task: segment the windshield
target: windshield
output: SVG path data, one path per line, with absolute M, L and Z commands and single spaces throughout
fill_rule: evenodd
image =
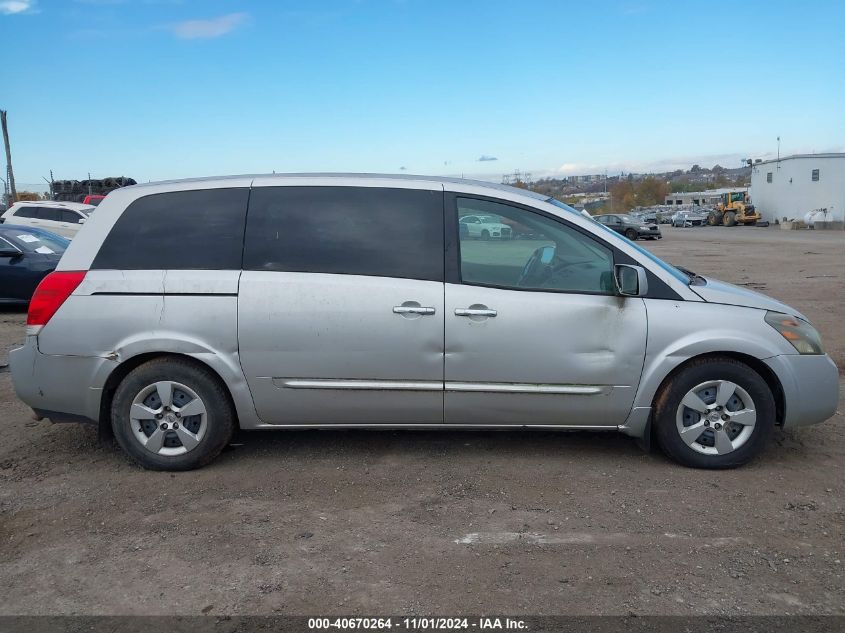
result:
M 566 204 L 550 196 L 545 202 L 546 202 L 561 209 L 565 210 L 576 215 L 581 215 L 577 210 Z
M 69 241 L 59 236 L 44 232 L 23 229 L 10 232 L 4 232 L 3 237 L 12 242 L 24 252 L 44 254 L 60 254 L 64 252 L 69 244 Z

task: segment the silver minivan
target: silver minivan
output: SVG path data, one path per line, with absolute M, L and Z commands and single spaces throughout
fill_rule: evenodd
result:
M 230 177 L 131 186 L 111 193 L 69 247 L 56 270 L 37 288 L 28 312 L 26 344 L 10 353 L 15 390 L 40 418 L 93 422 L 109 429 L 129 455 L 146 468 L 184 470 L 207 464 L 224 448 L 237 428 L 521 428 L 611 430 L 656 443 L 673 459 L 690 467 L 721 468 L 740 466 L 758 453 L 776 426 L 789 428 L 821 422 L 834 414 L 838 399 L 838 371 L 823 349 L 818 333 L 800 312 L 771 298 L 668 265 L 632 242 L 548 196 L 488 183 L 433 177 L 316 174 Z M 459 222 L 470 215 L 512 228 L 512 239 L 477 240 Z

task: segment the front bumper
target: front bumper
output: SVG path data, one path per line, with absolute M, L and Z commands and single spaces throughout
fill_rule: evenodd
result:
M 656 227 L 645 229 L 647 228 L 637 228 L 639 238 L 640 237 L 662 237 L 662 233 L 661 233 L 660 229 Z
M 106 358 L 41 354 L 37 348 L 37 336 L 27 336 L 24 346 L 11 351 L 9 355 L 13 385 L 17 396 L 39 414 L 55 421 L 98 421 L 103 384 L 117 363 Z
M 779 379 L 783 389 L 785 407 L 783 419 L 783 428 L 792 428 L 820 423 L 833 416 L 836 412 L 839 400 L 839 374 L 836 366 L 828 355 L 801 355 L 796 354 L 775 356 L 764 361 Z

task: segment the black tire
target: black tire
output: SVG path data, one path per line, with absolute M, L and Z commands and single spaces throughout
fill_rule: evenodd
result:
M 687 467 L 710 469 L 721 469 L 734 468 L 745 464 L 758 455 L 771 435 L 775 424 L 776 412 L 775 402 L 770 387 L 758 373 L 743 363 L 727 357 L 711 357 L 691 362 L 663 384 L 655 399 L 653 423 L 655 439 L 666 455 L 675 461 Z M 753 401 L 756 414 L 756 422 L 750 436 L 743 444 L 731 452 L 721 455 L 705 455 L 688 446 L 680 436 L 676 420 L 677 413 L 683 399 L 696 386 L 715 380 L 731 381 L 746 391 Z
M 205 465 L 212 461 L 230 441 L 236 427 L 236 417 L 225 387 L 211 371 L 191 361 L 177 358 L 162 358 L 149 361 L 132 370 L 120 383 L 112 400 L 111 411 L 112 428 L 117 442 L 132 459 L 146 469 L 180 471 L 195 469 Z M 145 387 L 160 381 L 174 381 L 187 386 L 199 396 L 206 408 L 206 427 L 204 435 L 196 446 L 184 454 L 173 456 L 164 456 L 147 450 L 135 436 L 130 426 L 129 412 L 134 399 Z
M 723 214 L 719 212 L 712 212 L 708 214 L 707 224 L 711 226 L 717 226 L 722 224 L 723 220 Z
M 724 225 L 728 227 L 734 226 L 737 224 L 736 219 L 736 213 L 731 211 L 724 213 Z
M 488 230 L 483 230 L 481 233 L 481 239 L 485 241 L 491 240 L 490 239 L 490 234 Z
M 633 241 L 637 241 L 638 234 L 636 230 L 632 229 L 628 229 L 625 231 L 625 235 L 629 240 Z

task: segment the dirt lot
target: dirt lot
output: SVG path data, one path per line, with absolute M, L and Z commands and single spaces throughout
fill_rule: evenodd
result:
M 176 474 L 146 472 L 129 463 L 114 446 L 98 445 L 94 428 L 34 422 L 12 393 L 9 374 L 0 372 L 0 614 L 458 614 L 726 614 L 845 613 L 845 419 L 841 413 L 822 426 L 777 435 L 763 457 L 740 471 L 708 472 L 680 468 L 658 454 L 644 455 L 628 437 L 583 433 L 507 432 L 243 432 L 217 461 L 201 471 Z M 737 228 L 666 229 L 664 241 L 645 244 L 660 255 L 698 271 L 762 290 L 803 310 L 818 326 L 836 362 L 845 366 L 844 234 Z M 23 313 L 0 314 L 0 349 L 3 353 L 23 337 Z

